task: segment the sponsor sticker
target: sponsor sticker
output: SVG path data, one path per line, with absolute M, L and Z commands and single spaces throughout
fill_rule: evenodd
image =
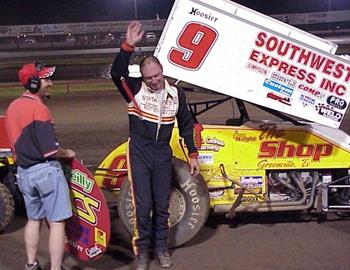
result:
M 217 145 L 223 147 L 225 146 L 225 142 L 216 138 L 217 137 L 206 137 L 205 141 L 206 141 L 207 144 Z
M 282 83 L 282 84 L 287 86 L 291 88 L 294 88 L 296 85 L 297 81 L 290 78 L 288 78 L 276 72 L 273 72 L 271 75 L 271 79 L 277 82 Z
M 95 242 L 100 245 L 104 247 L 108 246 L 107 245 L 107 241 L 106 236 L 107 236 L 106 232 L 103 232 L 105 231 L 98 229 L 100 228 L 95 228 Z
M 334 121 L 341 122 L 342 118 L 343 118 L 343 114 L 332 109 L 334 108 L 328 105 L 323 104 L 319 104 L 316 106 L 316 110 L 318 111 L 318 115 L 319 114 L 330 119 Z
M 298 89 L 309 95 L 311 95 L 316 98 L 321 100 L 324 99 L 326 95 L 323 93 L 322 93 L 317 89 L 313 88 L 310 86 L 303 84 L 299 84 L 298 87 Z
M 210 198 L 215 199 L 222 197 L 224 194 L 224 189 L 221 190 L 209 191 L 209 194 Z
M 267 94 L 267 98 L 270 98 L 277 101 L 287 105 L 291 106 L 290 99 L 289 97 L 281 96 L 276 94 L 272 92 L 271 92 Z
M 293 89 L 281 84 L 269 79 L 265 79 L 263 86 L 277 92 L 290 97 L 292 95 L 293 91 Z
M 263 182 L 261 176 L 242 176 L 240 180 L 241 185 L 249 188 L 256 187 L 261 187 Z
M 256 72 L 265 76 L 267 76 L 269 73 L 270 72 L 266 69 L 256 64 L 248 62 L 246 66 L 248 68 L 254 71 L 255 72 Z
M 199 163 L 202 164 L 213 164 L 214 160 L 213 162 L 213 154 L 199 154 L 198 159 Z
M 347 107 L 347 102 L 344 100 L 340 98 L 336 97 L 332 95 L 327 98 L 327 103 L 331 106 L 335 107 L 335 108 L 343 110 L 344 109 Z
M 89 259 L 93 259 L 99 255 L 103 253 L 102 249 L 96 245 L 95 245 L 92 247 L 87 248 L 86 247 L 85 252 Z
M 300 100 L 304 106 L 315 105 L 315 101 L 316 103 L 315 99 L 303 94 L 301 94 L 299 98 L 299 102 Z
M 216 138 L 217 137 L 207 137 L 204 139 L 204 143 L 201 145 L 200 150 L 203 151 L 212 151 L 217 152 L 219 151 L 221 147 L 225 147 L 225 142 L 221 140 Z
M 233 135 L 233 139 L 237 142 L 253 142 L 257 141 L 258 138 L 255 136 L 247 135 L 244 133 L 235 132 Z
M 71 179 L 70 177 L 69 181 L 83 188 L 83 191 L 87 193 L 90 193 L 92 189 L 94 182 L 94 181 L 87 176 L 88 175 L 84 173 L 79 170 L 72 170 L 71 175 Z
M 209 12 L 205 12 L 202 10 L 198 8 L 192 7 L 189 13 L 191 15 L 193 15 L 197 17 L 201 17 L 205 19 L 213 22 L 217 22 L 218 18 L 219 17 L 214 16 L 213 14 Z

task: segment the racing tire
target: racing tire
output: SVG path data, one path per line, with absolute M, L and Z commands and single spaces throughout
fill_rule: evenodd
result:
M 15 207 L 13 198 L 10 192 L 6 186 L 2 183 L 0 183 L 0 232 L 2 232 L 8 225 L 12 220 L 14 216 L 15 212 Z
M 207 186 L 202 176 L 199 175 L 195 177 L 191 175 L 188 164 L 183 161 L 173 157 L 172 163 L 173 173 L 171 199 L 170 197 L 169 209 L 170 213 L 169 222 L 170 226 L 169 231 L 169 247 L 171 248 L 179 246 L 184 244 L 193 238 L 200 230 L 204 225 L 207 219 L 209 212 L 209 195 Z M 132 203 L 132 195 L 129 181 L 125 181 L 122 185 L 121 190 L 118 196 L 118 215 L 126 229 L 132 235 L 134 217 L 134 207 Z
M 12 195 L 15 205 L 15 213 L 20 214 L 26 214 L 26 210 L 23 196 L 22 192 L 19 189 L 14 173 L 10 170 L 7 174 L 3 179 L 3 184 L 8 188 Z

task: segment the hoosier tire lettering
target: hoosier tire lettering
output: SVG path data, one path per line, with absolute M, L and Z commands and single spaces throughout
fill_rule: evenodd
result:
M 197 190 L 198 190 L 197 183 L 191 181 L 191 178 L 188 178 L 184 183 L 180 184 L 181 188 L 189 195 L 191 199 L 192 205 L 191 209 L 189 209 L 191 212 L 191 216 L 189 219 L 188 225 L 191 230 L 194 230 L 198 221 L 198 216 L 200 216 L 200 209 L 201 209 L 199 204 L 200 202 L 200 198 L 198 197 Z

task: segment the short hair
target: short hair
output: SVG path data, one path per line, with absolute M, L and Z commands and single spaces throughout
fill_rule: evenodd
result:
M 161 68 L 163 71 L 163 67 L 158 58 L 154 56 L 147 56 L 143 58 L 140 62 L 140 71 L 145 65 L 149 65 L 150 63 L 154 63 L 158 64 Z

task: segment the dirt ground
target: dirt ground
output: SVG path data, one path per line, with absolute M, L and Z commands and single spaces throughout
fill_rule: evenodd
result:
M 341 270 L 350 269 L 350 220 L 340 220 L 332 215 L 327 222 L 318 223 L 314 217 L 289 214 L 261 214 L 257 215 L 238 215 L 233 221 L 221 216 L 210 216 L 206 225 L 196 237 L 184 246 L 173 250 L 174 270 L 186 269 L 219 270 L 244 269 L 249 270 Z M 119 95 L 113 92 L 86 93 L 73 93 L 63 96 L 52 97 L 47 103 L 55 118 L 57 137 L 63 147 L 75 150 L 77 154 L 77 158 L 81 160 L 93 170 L 116 145 L 127 139 L 128 129 L 128 124 L 126 112 L 126 105 Z M 133 259 L 128 236 L 118 220 L 113 219 L 113 232 L 110 247 L 106 254 L 99 260 L 95 262 L 81 262 L 66 254 L 63 265 L 68 269 L 81 270 L 128 269 Z M 25 262 L 25 251 L 22 238 L 25 221 L 25 217 L 17 216 L 10 226 L 0 237 L 0 270 L 14 269 L 22 269 Z M 234 109 L 230 101 L 220 108 L 214 109 L 198 118 L 204 123 L 222 123 L 231 116 Z M 45 228 L 38 256 L 45 268 L 49 270 L 49 258 L 45 240 L 48 236 Z M 187 96 L 190 101 L 206 99 L 205 95 L 189 93 Z M 350 118 L 348 114 L 341 127 L 350 135 Z M 0 100 L 0 114 L 2 114 L 11 100 Z M 264 118 L 265 114 L 255 110 L 252 115 L 257 118 Z M 152 262 L 151 269 L 162 269 Z M 115 198 L 107 194 L 112 203 Z M 112 210 L 112 216 L 116 215 Z

